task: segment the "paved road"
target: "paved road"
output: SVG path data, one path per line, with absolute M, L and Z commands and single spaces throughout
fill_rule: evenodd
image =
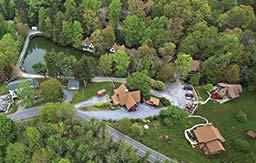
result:
M 119 120 L 125 118 L 134 119 L 141 118 L 139 119 L 144 119 L 151 116 L 159 115 L 159 114 L 162 109 L 167 109 L 165 108 L 157 109 L 153 107 L 149 106 L 145 104 L 139 104 L 137 108 L 138 110 L 134 112 L 126 112 L 125 109 L 121 109 L 110 111 L 111 110 L 93 111 L 81 111 L 79 112 L 83 112 L 84 115 L 95 118 L 99 120 Z
M 171 159 L 144 145 L 127 136 L 120 132 L 109 126 L 107 126 L 107 131 L 114 141 L 124 141 L 133 147 L 137 152 L 138 156 L 143 157 L 147 152 L 148 150 L 150 153 L 148 160 L 150 162 L 154 162 L 159 161 L 163 162 L 164 161 L 174 162 L 176 161 L 172 160 Z M 35 108 L 28 109 L 9 115 L 7 116 L 14 121 L 17 121 L 27 119 L 38 116 L 40 107 L 33 107 Z M 77 110 L 79 107 L 86 106 L 93 103 L 83 102 L 85 103 L 81 103 L 75 108 L 77 111 L 77 117 L 81 118 L 83 120 L 88 121 L 93 117 L 90 117 L 83 112 L 84 111 Z M 64 90 L 65 100 L 64 102 L 68 103 L 72 101 L 72 98 L 73 96 L 71 92 Z M 104 98 L 107 99 L 109 98 Z
M 111 81 L 122 83 L 126 83 L 127 79 L 126 78 L 122 78 L 108 77 L 94 77 L 94 79 L 93 77 L 91 81 L 94 82 L 113 82 Z
M 96 97 L 93 97 L 85 101 L 79 103 L 74 106 L 76 110 L 77 109 L 82 108 L 95 105 L 98 103 L 103 103 L 110 102 L 110 100 L 108 96 L 99 97 L 95 96 Z

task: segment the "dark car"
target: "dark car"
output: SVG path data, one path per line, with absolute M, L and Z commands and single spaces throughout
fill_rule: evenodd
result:
M 188 90 L 192 91 L 193 90 L 192 86 L 188 85 L 184 85 L 186 86 L 183 86 L 183 90 Z
M 193 98 L 194 96 L 194 95 L 190 93 L 186 93 L 185 96 L 186 97 L 188 97 Z

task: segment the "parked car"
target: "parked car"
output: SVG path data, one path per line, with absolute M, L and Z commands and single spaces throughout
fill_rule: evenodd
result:
M 187 93 L 186 92 L 185 97 L 189 97 L 193 98 L 195 96 L 191 93 Z
M 185 85 L 184 87 L 183 85 L 183 90 L 188 90 L 192 91 L 193 89 L 191 85 Z

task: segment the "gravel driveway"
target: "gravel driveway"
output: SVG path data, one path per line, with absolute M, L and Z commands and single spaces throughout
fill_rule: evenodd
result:
M 119 120 L 125 118 L 134 119 L 141 118 L 139 119 L 144 119 L 150 116 L 159 115 L 159 114 L 162 109 L 167 109 L 165 108 L 157 109 L 148 105 L 144 104 L 139 104 L 137 108 L 137 111 L 133 112 L 127 112 L 123 109 L 122 108 L 117 110 L 111 111 L 86 111 L 80 112 L 83 114 L 87 116 L 95 118 L 99 120 Z

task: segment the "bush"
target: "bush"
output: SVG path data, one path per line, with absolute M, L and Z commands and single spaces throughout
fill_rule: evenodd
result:
M 57 102 L 61 100 L 64 96 L 63 89 L 61 84 L 58 80 L 54 79 L 50 79 L 48 80 L 43 82 L 40 87 L 41 93 L 42 98 L 44 102 Z
M 171 105 L 171 102 L 167 99 L 163 97 L 160 98 L 160 102 L 163 106 L 167 106 Z
M 243 152 L 247 152 L 249 149 L 249 144 L 246 140 L 240 139 L 236 139 L 234 143 L 234 146 L 236 150 Z
M 173 121 L 169 118 L 165 118 L 164 117 L 163 122 L 166 126 L 171 127 L 173 126 Z
M 96 103 L 98 104 L 94 105 L 98 108 L 104 108 L 109 106 L 109 103 L 105 103 L 104 102 L 100 103 Z
M 195 73 L 197 74 L 193 74 L 190 79 L 189 82 L 191 84 L 195 86 L 199 86 L 200 78 L 200 73 Z
M 165 85 L 166 87 L 165 83 L 164 83 L 161 81 L 157 81 L 155 87 L 156 90 L 161 90 L 165 89 Z
M 204 86 L 202 87 L 206 90 L 205 91 L 209 92 L 213 89 L 213 85 L 211 84 L 207 84 Z
M 164 124 L 168 125 L 170 124 L 164 122 L 167 122 L 167 120 L 164 120 L 167 118 L 171 120 L 173 124 L 186 124 L 188 120 L 187 117 L 187 113 L 181 109 L 175 106 L 170 106 L 165 110 L 161 110 L 160 112 L 160 116 L 162 119 L 163 120 Z
M 126 118 L 125 118 L 123 119 L 122 119 L 117 122 L 117 126 L 119 130 L 123 131 L 127 131 L 127 128 L 129 131 L 129 126 L 133 125 L 132 124 L 132 121 L 130 119 Z
M 133 136 L 135 137 L 139 137 L 143 136 L 144 132 L 144 130 L 142 126 L 137 123 L 134 123 L 131 127 L 131 131 Z
M 242 123 L 245 123 L 247 121 L 247 117 L 246 113 L 245 113 L 241 111 L 237 114 L 236 118 L 237 120 L 238 121 Z

